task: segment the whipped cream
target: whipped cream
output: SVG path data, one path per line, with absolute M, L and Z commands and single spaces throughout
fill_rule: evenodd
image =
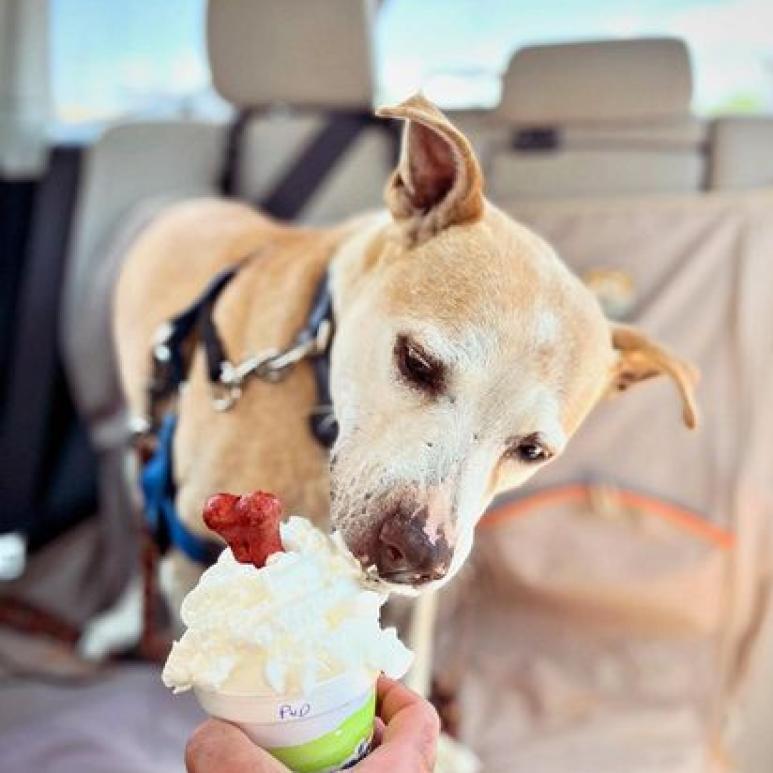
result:
M 207 569 L 182 604 L 181 615 L 187 630 L 174 645 L 163 670 L 163 682 L 177 693 L 195 687 L 202 689 L 243 694 L 308 694 L 320 683 L 335 676 L 359 670 L 374 678 L 381 671 L 394 678 L 403 676 L 414 657 L 398 638 L 394 628 L 382 629 L 379 621 L 380 609 L 388 597 L 367 587 L 360 565 L 337 540 L 316 529 L 307 519 L 293 516 L 279 526 L 285 551 L 271 555 L 261 569 L 237 562 L 229 548 L 224 549 L 215 565 Z

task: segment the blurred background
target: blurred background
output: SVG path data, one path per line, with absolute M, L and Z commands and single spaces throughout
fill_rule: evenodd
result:
M 500 0 L 0 0 L 0 744 L 4 770 L 180 770 L 183 741 L 200 714 L 190 700 L 171 701 L 137 648 L 141 519 L 129 429 L 117 382 L 110 330 L 111 293 L 125 247 L 140 227 L 169 203 L 194 196 L 229 194 L 283 217 L 319 226 L 376 206 L 396 155 L 396 131 L 369 117 L 375 105 L 397 102 L 420 89 L 450 115 L 472 140 L 485 172 L 488 198 L 550 239 L 573 268 L 595 287 L 610 316 L 642 325 L 702 368 L 704 425 L 697 440 L 681 430 L 668 386 L 654 386 L 593 418 L 569 454 L 517 497 L 497 504 L 472 565 L 491 617 L 459 616 L 456 597 L 447 601 L 446 615 L 482 632 L 506 607 L 511 627 L 478 647 L 473 684 L 458 675 L 459 633 L 438 642 L 439 683 L 454 700 L 459 735 L 483 757 L 485 770 L 637 771 L 631 738 L 645 739 L 661 761 L 638 754 L 644 770 L 707 770 L 719 756 L 752 773 L 773 771 L 773 740 L 763 728 L 773 706 L 773 645 L 769 621 L 771 411 L 767 403 L 773 357 L 773 224 L 773 5 L 766 0 L 593 0 L 533 3 Z M 543 522 L 569 535 L 565 555 L 511 518 L 531 495 L 582 485 L 582 503 L 598 489 L 633 492 L 678 506 L 687 530 L 653 536 L 629 519 L 593 543 L 584 514 L 546 509 Z M 331 154 L 322 172 L 303 180 L 303 167 L 330 127 L 353 119 L 359 128 Z M 614 648 L 591 621 L 646 607 L 662 627 L 616 631 Z M 572 565 L 581 547 L 640 559 L 641 575 L 621 577 L 599 560 Z M 652 598 L 632 590 L 602 612 L 593 605 L 626 582 L 663 590 Z M 509 684 L 508 710 L 494 717 L 485 690 Z M 94 728 L 106 715 L 123 730 L 107 738 Z M 544 641 L 575 640 L 575 650 L 550 652 Z M 694 612 L 695 598 L 718 600 L 705 616 Z M 577 618 L 575 586 L 591 587 Z M 571 564 L 564 583 L 554 584 L 552 571 Z M 556 603 L 576 610 L 568 629 Z M 598 751 L 614 736 L 619 744 L 605 755 Z M 685 543 L 686 532 L 714 536 Z M 540 740 L 548 730 L 559 751 Z M 676 675 L 666 686 L 665 661 Z M 489 578 L 491 565 L 510 568 Z M 658 741 L 655 725 L 670 732 Z
M 680 37 L 689 45 L 695 78 L 693 107 L 699 115 L 710 116 L 725 113 L 758 113 L 772 110 L 773 78 L 769 33 L 770 7 L 762 0 L 738 0 L 734 2 L 648 2 L 629 4 L 609 2 L 543 3 L 538 6 L 495 0 L 462 2 L 391 0 L 380 4 L 373 26 L 375 104 L 396 102 L 421 86 L 427 96 L 445 109 L 495 108 L 500 99 L 502 75 L 514 50 L 525 45 L 593 39 L 667 35 Z M 103 3 L 96 0 L 54 0 L 50 5 L 49 51 L 51 85 L 52 123 L 60 127 L 82 127 L 126 117 L 173 115 L 224 118 L 229 108 L 212 89 L 206 50 L 203 0 L 171 0 L 159 6 L 139 0 L 122 3 Z

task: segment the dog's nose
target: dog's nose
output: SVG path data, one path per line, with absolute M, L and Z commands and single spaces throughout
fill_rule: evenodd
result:
M 452 551 L 445 537 L 440 533 L 433 540 L 426 527 L 426 509 L 407 516 L 399 512 L 386 519 L 380 531 L 376 548 L 376 566 L 380 577 L 391 582 L 416 585 L 445 577 L 451 561 Z

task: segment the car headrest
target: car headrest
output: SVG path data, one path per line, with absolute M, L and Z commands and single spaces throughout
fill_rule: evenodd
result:
M 225 99 L 240 107 L 253 107 L 281 103 L 302 107 L 370 110 L 372 105 L 372 70 L 370 32 L 373 16 L 373 0 L 209 0 L 207 22 L 208 52 L 215 90 Z
M 671 118 L 689 115 L 692 90 L 692 76 L 688 51 L 683 41 L 672 38 L 643 38 L 629 40 L 588 42 L 521 48 L 512 57 L 503 80 L 503 91 L 497 114 L 500 119 L 518 125 L 549 126 L 572 122 L 597 122 Z

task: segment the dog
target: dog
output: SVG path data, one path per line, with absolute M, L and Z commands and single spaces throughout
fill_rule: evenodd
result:
M 268 347 L 285 346 L 304 322 L 320 278 L 328 271 L 335 321 L 329 388 L 340 432 L 330 455 L 311 437 L 306 420 L 316 401 L 314 377 L 308 364 L 297 367 L 281 385 L 252 381 L 232 412 L 214 412 L 200 346 L 179 399 L 179 421 L 173 445 L 180 519 L 196 534 L 208 534 L 200 516 L 204 502 L 213 492 L 264 489 L 276 492 L 291 510 L 338 529 L 350 550 L 376 579 L 394 588 L 421 590 L 445 583 L 460 569 L 472 547 L 475 525 L 496 493 L 519 486 L 559 455 L 588 413 L 604 396 L 654 376 L 668 375 L 678 388 L 685 424 L 696 425 L 696 370 L 636 329 L 608 322 L 596 298 L 543 240 L 484 199 L 481 168 L 467 139 L 429 100 L 418 94 L 396 106 L 377 110 L 377 116 L 404 121 L 400 159 L 385 188 L 387 211 L 366 214 L 329 229 L 294 228 L 274 221 L 239 202 L 210 199 L 179 203 L 158 217 L 130 247 L 116 290 L 114 330 L 122 383 L 130 412 L 143 414 L 153 336 L 158 326 L 189 304 L 217 272 L 251 256 L 217 301 L 214 319 L 231 357 L 237 361 Z M 163 563 L 164 582 L 177 604 L 202 570 L 173 549 Z

